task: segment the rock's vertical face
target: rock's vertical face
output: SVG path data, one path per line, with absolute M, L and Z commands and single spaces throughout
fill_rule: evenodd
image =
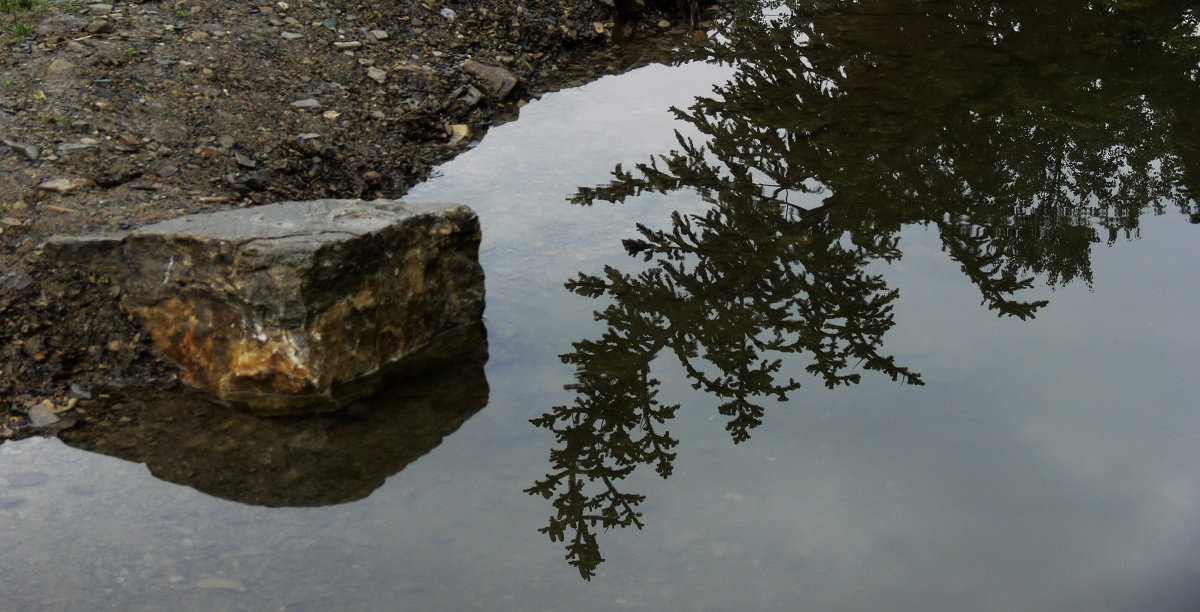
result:
M 122 257 L 131 270 L 123 281 L 125 307 L 141 319 L 158 346 L 184 368 L 185 381 L 208 389 L 223 400 L 245 406 L 262 415 L 334 409 L 354 397 L 337 397 L 336 389 L 403 362 L 481 318 L 484 305 L 483 273 L 478 261 L 480 230 L 477 216 L 466 206 L 350 200 L 318 200 L 183 217 L 137 230 L 125 238 Z

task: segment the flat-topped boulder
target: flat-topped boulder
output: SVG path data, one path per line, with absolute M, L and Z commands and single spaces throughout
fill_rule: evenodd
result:
M 368 392 L 377 385 L 360 383 L 384 376 L 395 367 L 418 367 L 447 355 L 444 340 L 453 343 L 463 328 L 481 320 L 484 304 L 483 272 L 478 260 L 480 229 L 477 216 L 468 207 L 459 205 L 330 199 L 280 204 L 182 217 L 135 230 L 122 238 L 71 239 L 57 244 L 58 253 L 96 251 L 116 247 L 107 264 L 121 285 L 123 306 L 139 318 L 158 347 L 181 366 L 184 381 L 207 390 L 221 400 L 267 415 L 333 410 Z

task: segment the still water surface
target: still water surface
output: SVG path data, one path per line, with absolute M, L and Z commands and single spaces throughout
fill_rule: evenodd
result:
M 379 463 L 387 483 L 294 502 L 321 506 L 268 508 L 218 497 L 277 503 L 306 482 L 302 473 L 272 491 L 196 489 L 156 479 L 142 465 L 40 439 L 0 445 L 0 609 L 241 610 L 407 609 L 636 610 L 1200 610 L 1200 341 L 1200 242 L 1196 238 L 1198 58 L 1195 13 L 1170 3 L 950 3 L 867 2 L 793 11 L 779 21 L 742 21 L 693 63 L 645 68 L 541 99 L 411 193 L 410 199 L 470 202 L 483 219 L 489 361 L 433 383 L 433 394 L 464 405 L 410 456 L 344 449 L 325 439 L 292 441 L 342 471 Z M 439 391 L 457 386 L 488 390 L 488 397 Z

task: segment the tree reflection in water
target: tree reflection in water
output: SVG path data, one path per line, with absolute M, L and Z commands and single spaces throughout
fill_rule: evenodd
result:
M 695 52 L 703 60 L 733 64 L 737 72 L 728 83 L 676 114 L 706 136 L 703 144 L 679 137 L 679 149 L 628 171 L 618 166 L 610 184 L 578 190 L 574 203 L 619 202 L 645 192 L 693 190 L 712 207 L 700 214 L 673 213 L 669 230 L 637 227 L 637 237 L 623 241 L 628 253 L 649 263 L 635 275 L 607 266 L 603 275 L 580 274 L 567 288 L 608 303 L 596 316 L 609 327 L 600 338 L 580 340 L 562 359 L 576 368 L 575 400 L 532 421 L 556 434 L 551 473 L 527 490 L 552 500 L 555 512 L 542 532 L 567 545 L 567 559 L 587 579 L 602 560 L 594 529 L 643 525 L 638 506 L 646 497 L 617 488 L 639 465 L 652 464 L 660 477 L 670 476 L 677 442 L 665 428 L 680 406 L 661 402 L 650 363 L 667 354 L 678 360 L 693 386 L 714 396 L 735 444 L 763 422 L 765 400 L 784 400 L 801 385 L 783 369 L 798 358 L 828 387 L 859 382 L 858 369 L 879 371 L 894 380 L 920 385 L 920 377 L 882 351 L 898 290 L 865 269 L 869 262 L 900 259 L 899 232 L 904 225 L 935 226 L 945 252 L 980 291 L 983 304 L 1001 315 L 1029 319 L 1048 302 L 1018 296 L 1040 277 L 1051 286 L 1092 279 L 1092 246 L 1138 236 L 1139 215 L 1176 206 L 1197 223 L 1196 189 L 1200 184 L 1197 10 L 1169 1 L 945 2 L 875 0 L 855 2 L 788 2 L 781 16 L 760 17 L 757 8 L 726 27 L 722 41 Z

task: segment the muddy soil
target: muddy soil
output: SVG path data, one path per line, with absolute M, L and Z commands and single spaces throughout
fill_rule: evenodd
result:
M 0 265 L 0 440 L 58 431 L 113 402 L 124 387 L 152 385 L 161 390 L 177 386 L 174 366 L 159 354 L 118 306 L 119 288 L 81 262 L 39 259 L 39 247 L 49 235 L 121 231 L 179 215 L 283 201 L 327 197 L 396 198 L 442 163 L 480 139 L 490 126 L 516 118 L 522 105 L 535 95 L 663 58 L 669 47 L 690 39 L 687 20 L 669 11 L 646 12 L 638 20 L 613 24 L 613 12 L 597 0 L 441 0 L 431 3 L 403 0 L 166 0 L 107 4 L 58 3 L 32 17 L 32 32 L 0 34 Z

